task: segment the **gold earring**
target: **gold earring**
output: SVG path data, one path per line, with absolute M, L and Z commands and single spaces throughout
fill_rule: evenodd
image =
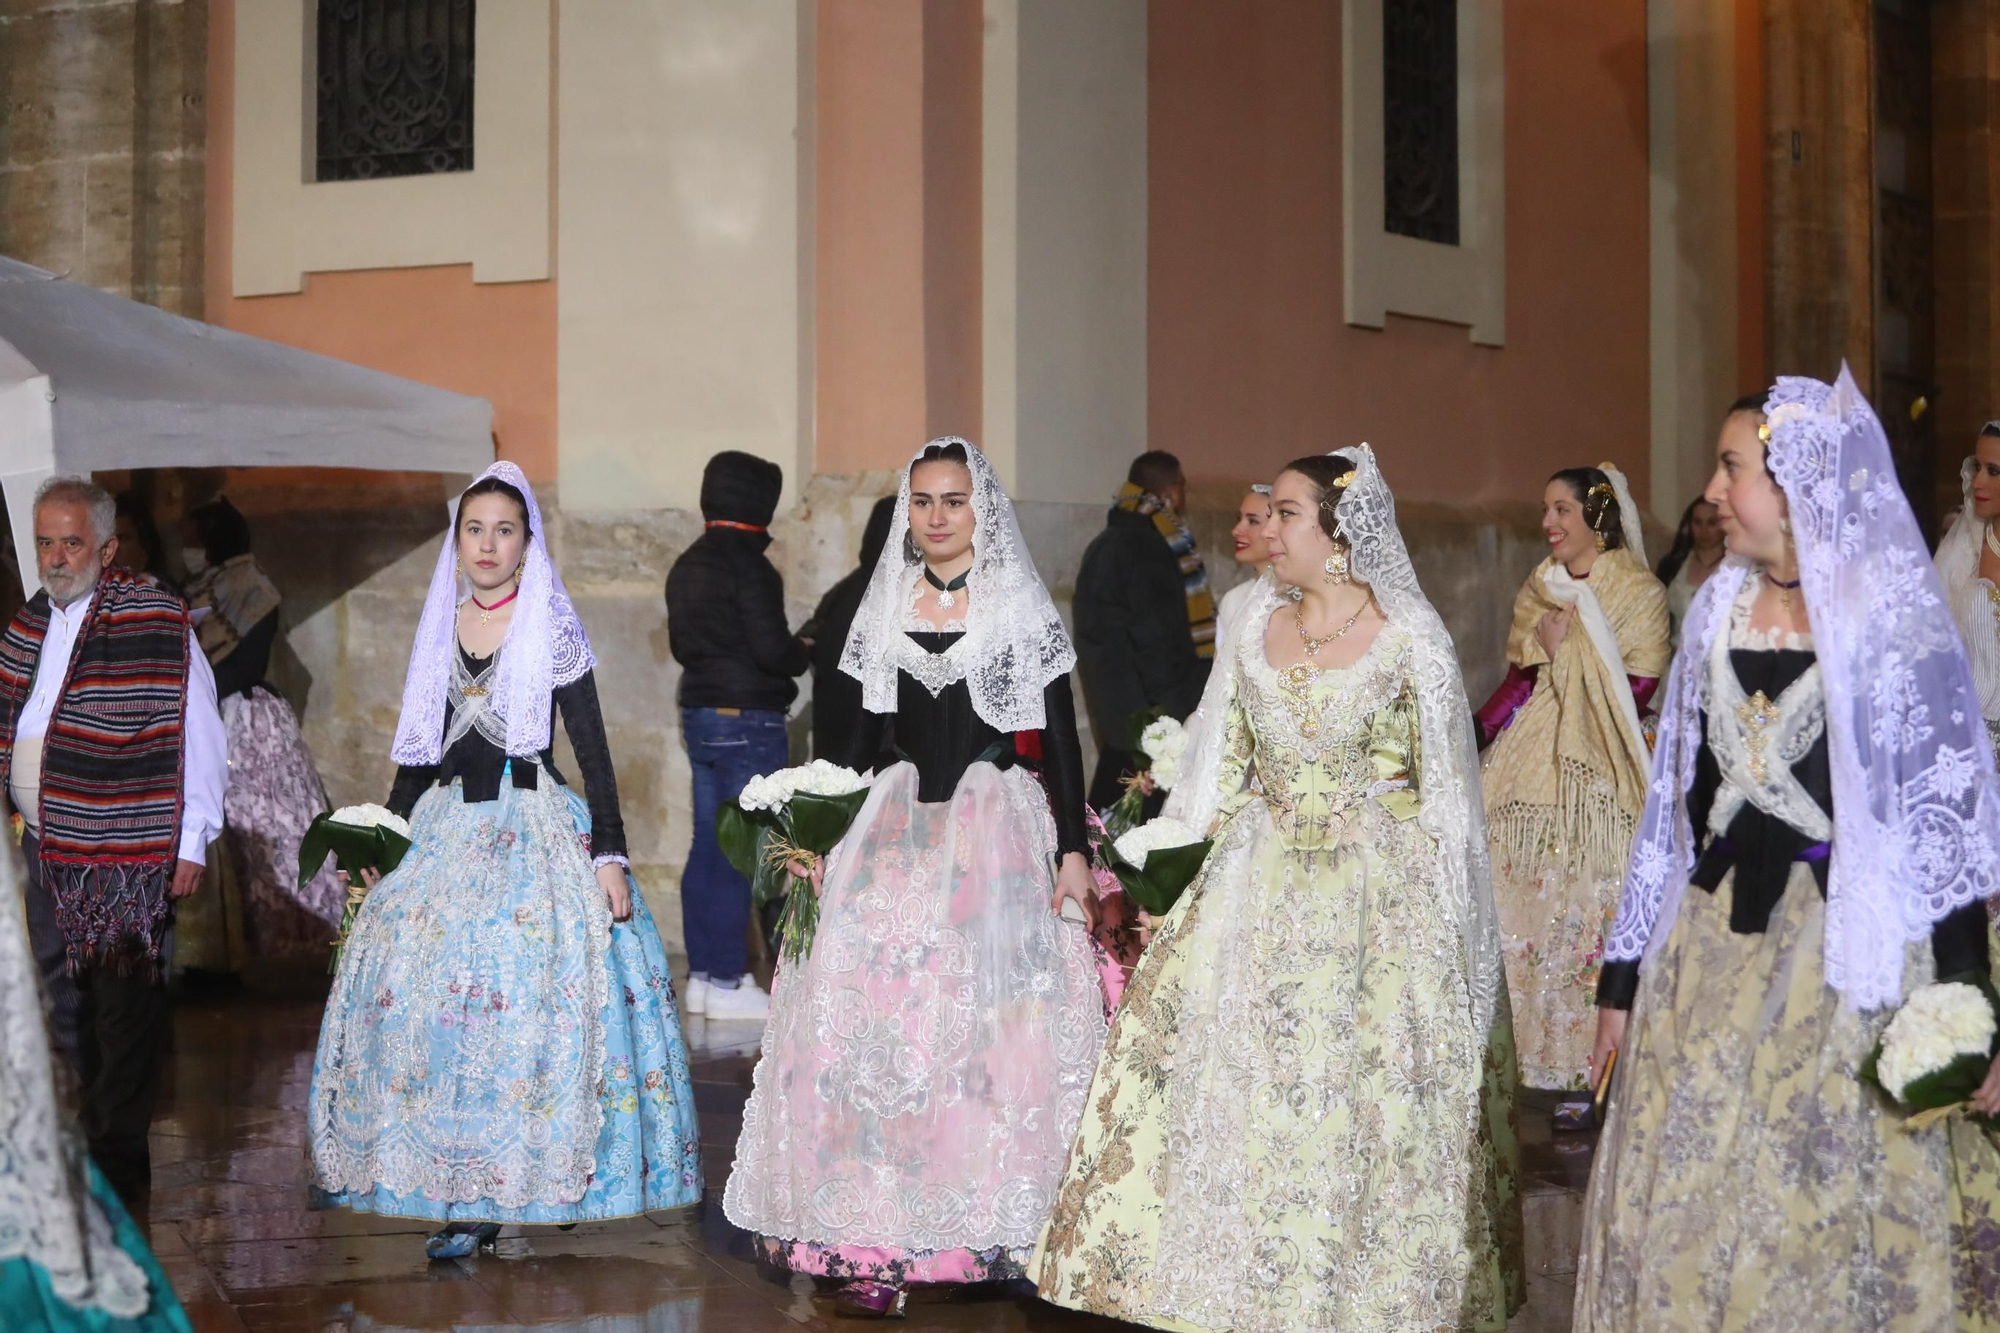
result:
M 1608 539 L 1604 533 L 1599 532 L 1595 534 L 1596 548 L 1599 553 L 1604 553 L 1607 549 Z
M 462 554 L 455 557 L 456 576 L 462 580 L 464 577 Z
M 1350 580 L 1350 569 L 1347 553 L 1342 549 L 1337 547 L 1328 556 L 1324 566 L 1326 583 L 1332 585 L 1347 584 Z

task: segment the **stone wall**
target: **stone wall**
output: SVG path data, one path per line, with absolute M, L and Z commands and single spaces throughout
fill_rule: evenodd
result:
M 184 315 L 200 317 L 203 305 L 205 112 L 207 0 L 9 0 L 0 15 L 0 253 Z
M 226 479 L 230 494 L 252 519 L 259 557 L 285 593 L 289 644 L 279 652 L 273 675 L 298 708 L 331 797 L 337 804 L 383 799 L 394 771 L 388 758 L 409 646 L 439 546 L 452 484 L 441 478 L 358 473 L 287 474 L 240 472 Z M 672 951 L 680 951 L 679 877 L 691 838 L 688 767 L 681 745 L 675 696 L 679 672 L 670 655 L 662 595 L 667 568 L 701 529 L 698 515 L 684 511 L 566 514 L 554 494 L 543 494 L 551 547 L 593 641 L 636 872 Z M 1512 598 L 1542 552 L 1532 513 L 1498 514 L 1414 510 L 1403 516 L 1421 578 L 1455 636 L 1475 705 L 1499 679 Z M 869 508 L 895 485 L 893 473 L 813 477 L 800 502 L 775 522 L 772 555 L 786 578 L 791 623 L 803 623 L 823 590 L 853 566 Z M 1029 503 L 1018 516 L 1039 568 L 1067 616 L 1082 552 L 1104 522 L 1102 504 Z M 1204 502 L 1193 517 L 1198 539 L 1209 553 L 1218 593 L 1249 572 L 1228 558 L 1231 511 Z M 804 758 L 809 687 L 793 720 L 794 754 Z M 576 773 L 565 742 L 558 741 L 559 764 Z

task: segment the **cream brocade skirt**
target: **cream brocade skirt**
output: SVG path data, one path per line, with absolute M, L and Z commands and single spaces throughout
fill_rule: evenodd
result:
M 1912 1135 L 1882 1094 L 1861 1084 L 1858 1072 L 1890 1013 L 1856 1014 L 1822 980 L 1824 904 L 1809 867 L 1799 864 L 1763 934 L 1730 932 L 1733 876 L 1712 893 L 1690 887 L 1662 951 L 1646 962 L 1590 1184 L 1573 1328 L 1585 1331 L 1721 1329 L 1760 1333 L 1813 1329 L 1906 1333 L 2000 1329 L 2000 1154 L 1982 1131 L 1958 1119 Z M 1910 949 L 1907 967 L 1912 986 L 1933 976 L 1929 942 Z
M 1434 845 L 1418 826 L 1366 801 L 1351 836 L 1317 848 L 1287 846 L 1259 798 L 1227 824 L 1202 875 L 1182 896 L 1141 959 L 1115 1018 L 1050 1220 L 1028 1269 L 1045 1299 L 1075 1309 L 1169 1329 L 1394 1331 L 1502 1328 L 1524 1293 L 1511 1037 L 1503 1001 L 1491 1033 L 1475 1032 L 1463 1003 L 1462 942 L 1437 893 Z

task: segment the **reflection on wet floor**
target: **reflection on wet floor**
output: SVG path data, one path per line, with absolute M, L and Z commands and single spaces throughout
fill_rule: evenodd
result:
M 423 1254 L 424 1222 L 305 1207 L 304 1115 L 320 1003 L 243 994 L 179 1007 L 160 1117 L 154 1125 L 154 1192 L 143 1218 L 156 1251 L 199 1333 L 331 1333 L 336 1330 L 544 1330 L 555 1333 L 738 1333 L 854 1326 L 836 1316 L 809 1279 L 773 1273 L 752 1261 L 748 1237 L 723 1219 L 720 1202 L 756 1054 L 755 1026 L 687 1021 L 708 1184 L 706 1205 L 562 1231 L 547 1227 L 508 1229 L 492 1254 L 433 1265 Z M 1545 1108 L 1526 1107 L 1521 1118 L 1527 1150 L 1531 1304 L 1511 1325 L 1516 1330 L 1566 1330 L 1587 1146 L 1550 1144 Z M 1053 1308 L 1014 1288 L 917 1291 L 904 1327 L 959 1330 L 1108 1329 L 1127 1326 Z

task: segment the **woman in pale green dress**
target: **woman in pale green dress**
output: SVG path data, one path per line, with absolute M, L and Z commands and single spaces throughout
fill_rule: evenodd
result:
M 1366 445 L 1342 455 L 1296 460 L 1277 478 L 1268 533 L 1274 567 L 1217 667 L 1194 723 L 1174 812 L 1215 833 L 1205 870 L 1161 922 L 1117 1013 L 1049 1223 L 1029 1267 L 1044 1297 L 1065 1306 L 1167 1329 L 1501 1330 L 1524 1296 L 1513 1123 L 1514 1064 L 1468 708 L 1448 635 L 1415 582 L 1383 480 Z

